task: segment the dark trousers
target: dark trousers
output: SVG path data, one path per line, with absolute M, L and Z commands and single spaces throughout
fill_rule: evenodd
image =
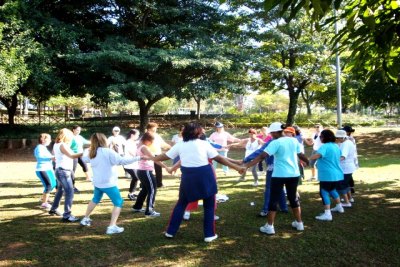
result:
M 204 217 L 203 228 L 205 237 L 211 237 L 215 235 L 215 223 L 214 219 L 215 211 L 215 195 L 211 195 L 213 196 L 203 199 Z M 167 230 L 167 234 L 175 235 L 180 227 L 187 204 L 188 206 L 188 201 L 183 198 L 180 198 L 177 203 L 175 207 L 171 216 Z
M 271 193 L 269 206 L 269 210 L 272 211 L 276 211 L 277 209 L 277 205 L 281 196 L 281 194 L 284 185 L 286 187 L 287 197 L 289 201 L 291 208 L 296 208 L 300 206 L 299 200 L 296 193 L 297 193 L 297 189 L 299 178 L 299 177 L 282 178 L 278 178 L 272 177 L 271 182 Z
M 163 176 L 162 171 L 162 167 L 160 165 L 156 164 L 154 164 L 154 168 L 156 179 L 157 188 L 158 187 L 162 187 L 163 185 L 162 180 Z
M 133 193 L 136 190 L 138 181 L 139 180 L 137 176 L 137 170 L 133 169 L 126 169 L 124 168 L 125 171 L 128 172 L 128 173 L 131 177 L 131 181 L 129 189 L 129 193 Z
M 142 187 L 140 192 L 138 195 L 136 202 L 133 206 L 134 209 L 141 209 L 145 200 L 147 204 L 145 214 L 149 214 L 151 209 L 152 211 L 154 207 L 155 198 L 157 190 L 156 184 L 156 180 L 152 172 L 153 171 L 145 170 L 137 170 L 138 177 L 141 183 Z

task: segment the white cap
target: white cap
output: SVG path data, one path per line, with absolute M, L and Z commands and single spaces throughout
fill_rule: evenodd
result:
M 335 137 L 338 138 L 346 138 L 347 136 L 347 134 L 345 130 L 337 130 L 335 134 Z
M 120 132 L 120 128 L 116 126 L 114 127 L 113 127 L 112 131 L 115 132 Z
M 282 127 L 282 123 L 278 122 L 273 122 L 269 127 L 269 131 L 272 132 L 276 132 L 283 131 Z

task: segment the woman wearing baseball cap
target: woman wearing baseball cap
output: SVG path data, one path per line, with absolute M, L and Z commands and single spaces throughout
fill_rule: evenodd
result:
M 281 122 L 275 122 L 270 125 L 269 129 L 271 134 L 274 139 L 265 149 L 263 153 L 247 164 L 247 168 L 256 164 L 263 159 L 270 156 L 274 156 L 274 168 L 271 181 L 271 193 L 269 205 L 269 211 L 266 224 L 260 228 L 260 231 L 269 235 L 275 234 L 274 225 L 275 215 L 276 217 L 277 206 L 283 186 L 285 186 L 287 191 L 287 196 L 294 214 L 295 219 L 292 223 L 292 227 L 297 229 L 299 231 L 303 231 L 304 227 L 301 216 L 301 212 L 299 200 L 296 194 L 298 182 L 300 175 L 298 164 L 298 157 L 308 164 L 308 160 L 301 151 L 300 144 L 296 139 L 284 136 L 283 133 L 284 128 Z

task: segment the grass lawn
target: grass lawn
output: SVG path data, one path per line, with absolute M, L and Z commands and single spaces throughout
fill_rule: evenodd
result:
M 305 232 L 297 232 L 291 229 L 290 224 L 293 219 L 291 214 L 278 213 L 275 225 L 276 235 L 268 236 L 259 232 L 259 227 L 265 223 L 265 218 L 256 217 L 262 207 L 265 177 L 261 181 L 260 186 L 253 187 L 250 171 L 245 182 L 237 183 L 238 175 L 232 171 L 227 177 L 218 172 L 219 193 L 229 195 L 229 201 L 218 205 L 217 214 L 221 219 L 216 223 L 218 239 L 210 244 L 203 242 L 202 208 L 193 213 L 190 221 L 183 222 L 177 235 L 172 239 L 165 239 L 163 234 L 178 195 L 179 179 L 171 176 L 164 177 L 166 186 L 157 193 L 156 210 L 161 212 L 161 217 L 148 219 L 141 214 L 134 214 L 129 210 L 133 202 L 126 200 L 118 223 L 126 229 L 124 233 L 111 236 L 105 235 L 112 205 L 107 196 L 92 214 L 92 227 L 82 227 L 77 224 L 63 224 L 58 217 L 52 217 L 38 207 L 42 187 L 34 172 L 35 164 L 31 150 L 0 151 L 0 266 L 324 266 L 400 266 L 400 129 L 378 129 L 366 128 L 356 130 L 361 167 L 354 175 L 356 183 L 355 205 L 343 214 L 334 214 L 334 222 L 321 222 L 314 219 L 323 209 L 318 192 L 318 184 L 305 182 L 300 187 Z M 92 184 L 84 180 L 84 175 L 78 165 L 77 186 L 82 192 L 74 197 L 73 214 L 79 217 L 83 216 L 88 202 L 92 197 Z M 121 177 L 119 185 L 125 198 L 129 185 L 129 180 Z M 236 149 L 229 152 L 232 158 L 242 158 L 244 150 Z M 306 170 L 306 177 L 310 177 L 310 171 Z M 119 171 L 123 177 L 122 166 Z M 253 207 L 249 202 L 256 202 Z

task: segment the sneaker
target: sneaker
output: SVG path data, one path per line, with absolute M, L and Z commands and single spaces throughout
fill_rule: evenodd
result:
M 128 197 L 128 199 L 132 200 L 130 201 L 135 201 L 136 200 L 136 196 L 132 193 L 129 193 L 127 197 Z
M 190 217 L 191 213 L 187 211 L 186 210 L 183 216 L 183 219 L 187 221 L 188 219 L 189 221 Z
M 214 215 L 214 221 L 216 221 L 220 219 L 220 217 L 216 215 Z
M 114 226 L 108 226 L 106 232 L 106 234 L 110 234 L 108 235 L 114 234 L 121 233 L 125 230 L 124 229 L 123 227 L 119 227 L 116 225 L 112 225 Z
M 154 211 L 149 212 L 151 213 L 145 214 L 146 217 L 159 217 L 160 215 L 160 213 L 153 210 Z
M 292 226 L 294 229 L 295 227 L 297 231 L 304 231 L 304 226 L 303 222 L 300 222 L 294 221 L 292 222 Z
M 173 238 L 174 236 L 166 232 L 165 235 L 165 237 L 169 238 Z
M 67 222 L 67 223 L 71 222 L 75 222 L 79 221 L 79 218 L 76 217 L 72 215 L 70 215 L 70 216 L 66 218 L 62 218 L 62 222 Z
M 239 182 L 245 181 L 245 178 L 244 177 L 241 177 L 236 181 Z
M 273 225 L 269 225 L 267 222 L 264 226 L 261 226 L 259 230 L 262 232 L 267 234 L 268 235 L 274 235 L 275 233 L 274 227 Z
M 336 205 L 333 209 L 332 207 L 331 212 L 335 212 L 344 213 L 344 210 L 342 204 L 340 205 Z
M 53 215 L 62 216 L 62 213 L 60 211 L 56 210 L 50 210 L 49 213 L 49 215 Z
M 48 203 L 42 203 L 40 207 L 44 209 L 50 209 L 51 207 L 52 206 Z
M 342 203 L 341 206 L 345 208 L 351 208 L 352 206 L 351 202 L 347 203 Z
M 145 211 L 145 209 L 144 208 L 138 209 L 132 207 L 132 211 L 135 213 L 144 213 Z
M 74 193 L 75 193 L 79 194 L 80 192 L 75 186 L 74 188 Z
M 81 225 L 84 226 L 91 226 L 91 224 L 92 220 L 88 217 L 84 217 L 80 222 Z
M 253 186 L 258 186 L 259 185 L 258 181 L 255 181 L 253 184 Z
M 355 201 L 354 198 L 350 198 L 349 202 L 350 201 L 352 203 L 356 202 Z
M 268 214 L 268 212 L 262 211 L 257 215 L 260 217 L 266 217 Z
M 321 215 L 314 217 L 318 220 L 325 221 L 332 221 L 332 216 L 331 214 L 323 213 Z
M 204 238 L 204 241 L 207 242 L 211 242 L 218 238 L 218 235 L 214 235 L 214 236 Z

